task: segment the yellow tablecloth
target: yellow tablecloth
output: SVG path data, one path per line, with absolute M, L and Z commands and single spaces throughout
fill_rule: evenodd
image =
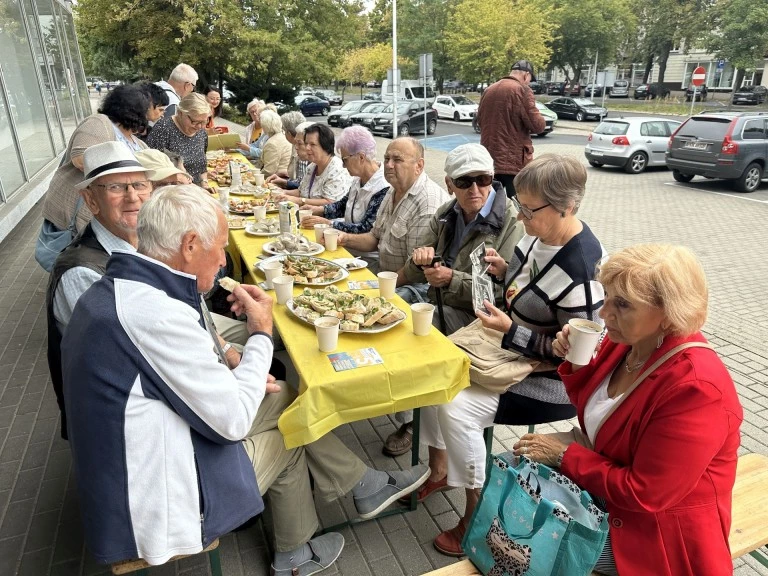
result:
M 273 310 L 274 321 L 300 378 L 298 399 L 280 416 L 278 425 L 284 436 L 287 449 L 308 444 L 342 424 L 388 414 L 403 410 L 449 402 L 461 390 L 469 385 L 469 358 L 434 327 L 428 336 L 421 337 L 413 335 L 410 308 L 400 297 L 391 301 L 408 315 L 400 325 L 380 334 L 340 334 L 337 352 L 350 351 L 368 347 L 376 348 L 384 364 L 336 372 L 325 353 L 319 352 L 314 328 L 293 316 L 286 307 L 275 304 Z M 263 275 L 253 266 L 263 255 L 262 246 L 273 238 L 249 236 L 243 230 L 230 230 L 230 249 L 241 257 L 247 266 L 243 271 L 244 280 L 255 283 L 264 280 Z M 347 281 L 375 279 L 374 275 L 366 269 L 351 272 L 349 278 L 335 284 L 340 290 L 348 290 Z M 331 260 L 351 256 L 345 249 L 341 248 L 333 252 L 324 252 L 317 257 Z M 314 231 L 303 230 L 304 234 L 314 242 Z M 377 297 L 379 290 L 368 290 L 361 293 Z M 300 293 L 304 286 L 295 286 L 294 294 Z

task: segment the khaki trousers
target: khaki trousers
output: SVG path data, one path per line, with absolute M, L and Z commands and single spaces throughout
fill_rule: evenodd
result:
M 269 493 L 269 502 L 274 520 L 275 548 L 278 552 L 290 551 L 309 541 L 319 526 L 307 470 L 311 472 L 315 482 L 315 488 L 323 500 L 329 501 L 347 494 L 361 479 L 368 467 L 331 432 L 310 445 L 286 450 L 282 435 L 277 427 L 278 418 L 285 408 L 292 403 L 296 395 L 292 388 L 285 382 L 279 382 L 282 387 L 279 393 L 267 394 L 258 411 L 252 427 L 243 444 L 255 470 L 258 485 L 262 494 Z

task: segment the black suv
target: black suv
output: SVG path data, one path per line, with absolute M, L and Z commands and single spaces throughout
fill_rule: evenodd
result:
M 768 97 L 768 88 L 760 85 L 751 85 L 749 86 L 744 86 L 738 90 L 733 95 L 733 103 L 738 105 L 745 104 L 753 104 L 757 105 L 765 102 Z
M 634 99 L 647 99 L 664 98 L 670 95 L 670 89 L 659 83 L 654 83 L 650 84 L 642 84 L 634 88 Z
M 434 134 L 437 124 L 437 111 L 432 108 L 430 102 L 425 110 L 423 101 L 400 101 L 397 105 L 398 122 L 397 133 L 400 137 L 415 133 L 423 133 L 425 126 L 425 112 L 426 114 L 426 131 L 428 135 Z M 392 128 L 393 110 L 391 104 L 372 119 L 370 130 L 375 134 L 379 134 L 392 137 Z
M 696 87 L 695 91 L 696 95 L 696 101 L 706 100 L 708 95 L 708 90 L 706 84 Z M 685 100 L 690 102 L 693 97 L 694 93 L 694 87 L 691 83 L 686 89 L 685 96 Z
M 669 140 L 666 158 L 668 167 L 673 170 L 673 177 L 679 182 L 690 182 L 695 175 L 730 180 L 737 191 L 752 192 L 759 187 L 768 162 L 768 113 L 722 112 L 695 115 L 682 124 Z

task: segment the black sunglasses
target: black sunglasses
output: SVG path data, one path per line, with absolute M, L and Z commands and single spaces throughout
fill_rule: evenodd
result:
M 483 174 L 478 176 L 462 176 L 458 178 L 452 179 L 453 185 L 460 189 L 467 189 L 471 187 L 474 182 L 480 187 L 486 187 L 492 184 L 493 179 L 493 175 L 487 174 Z

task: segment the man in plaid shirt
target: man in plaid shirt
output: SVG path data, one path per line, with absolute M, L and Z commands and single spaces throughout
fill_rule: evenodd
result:
M 438 208 L 450 199 L 448 193 L 424 173 L 424 149 L 418 141 L 410 137 L 402 137 L 394 140 L 388 147 L 384 157 L 384 177 L 391 186 L 380 206 L 375 224 L 370 232 L 362 234 L 339 233 L 338 244 L 362 252 L 379 251 L 379 270 L 398 272 L 397 294 L 408 302 L 427 301 L 428 284 L 409 284 L 404 272 L 405 265 L 415 249 L 423 245 L 422 236 L 429 231 L 431 221 Z M 399 412 L 395 416 L 401 427 L 388 438 L 383 449 L 384 454 L 392 456 L 400 455 L 410 450 L 412 438 L 412 411 Z

